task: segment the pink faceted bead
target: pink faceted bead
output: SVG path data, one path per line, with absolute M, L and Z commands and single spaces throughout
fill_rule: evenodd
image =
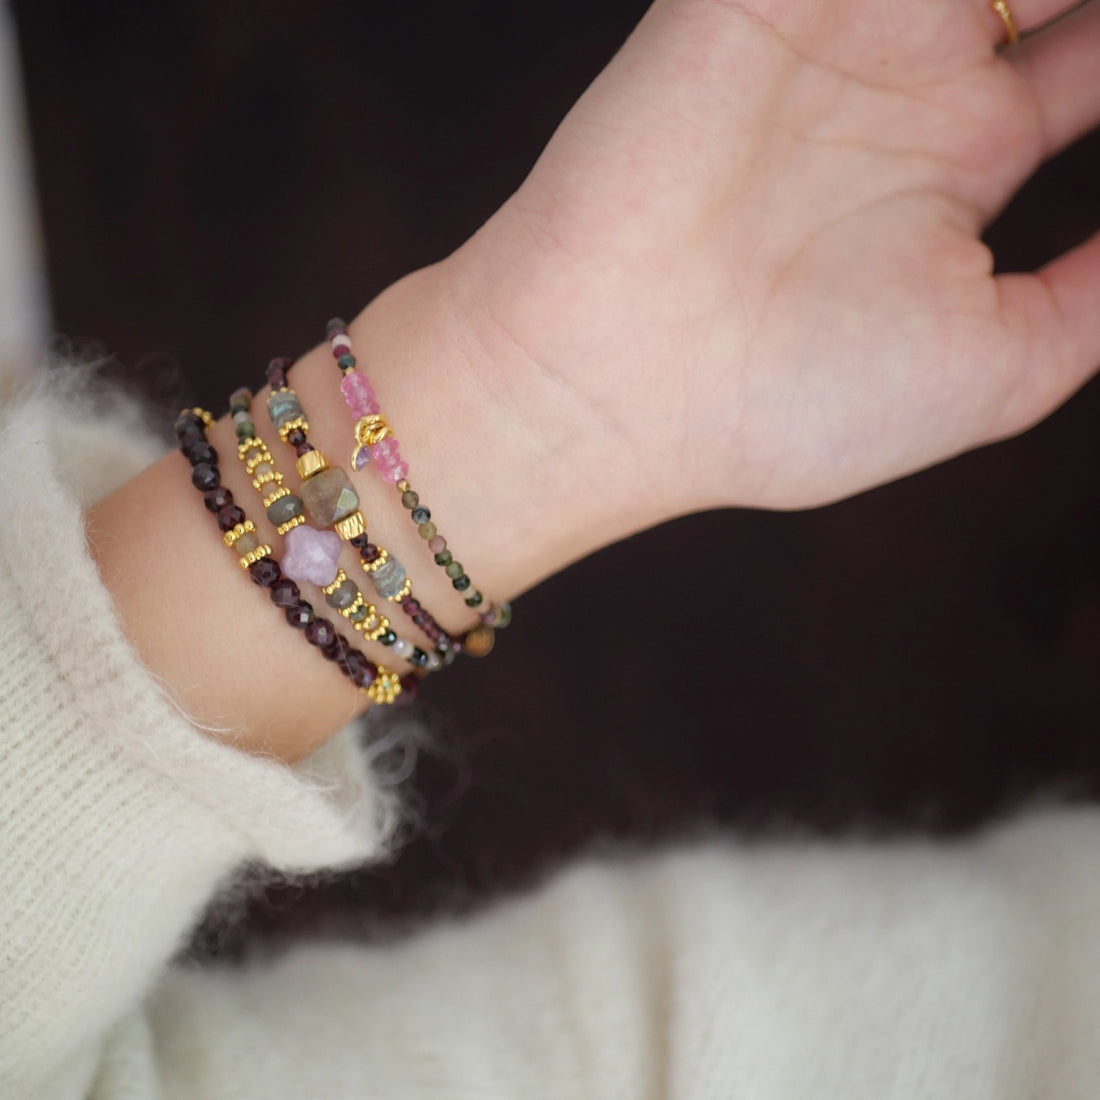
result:
M 343 543 L 338 534 L 329 530 L 322 531 L 307 525 L 300 525 L 290 530 L 285 537 L 285 551 L 280 563 L 283 574 L 296 582 L 306 581 L 324 588 L 336 578 Z
M 395 465 L 382 472 L 383 479 L 388 482 L 396 484 L 398 482 L 408 477 L 409 468 L 406 462 L 398 460 Z
M 358 418 L 370 415 L 377 415 L 380 410 L 375 398 L 375 394 L 369 382 L 365 376 L 353 370 L 347 373 L 341 381 L 340 387 L 346 403 L 354 415 Z
M 428 545 L 429 550 L 434 554 L 438 554 L 445 550 L 447 546 L 446 540 L 442 536 L 436 535 L 429 540 Z

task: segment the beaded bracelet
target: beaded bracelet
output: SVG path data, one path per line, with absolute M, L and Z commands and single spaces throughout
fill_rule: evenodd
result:
M 416 668 L 434 671 L 442 666 L 442 654 L 427 652 L 407 639 L 399 637 L 375 605 L 367 601 L 358 585 L 338 566 L 343 543 L 335 532 L 313 528 L 306 523 L 304 502 L 285 485 L 282 473 L 276 468 L 273 456 L 258 433 L 251 417 L 252 392 L 241 387 L 231 395 L 229 404 L 238 440 L 238 455 L 262 500 L 268 519 L 286 539 L 286 551 L 282 560 L 282 572 L 296 582 L 310 582 L 321 588 L 327 603 L 368 639 L 390 648 L 394 655 L 407 660 Z
M 300 494 L 306 510 L 319 526 L 333 528 L 340 537 L 358 551 L 361 565 L 380 596 L 397 604 L 431 640 L 443 664 L 450 664 L 463 645 L 462 641 L 451 636 L 412 595 L 412 582 L 401 562 L 387 551 L 370 541 L 366 531 L 366 521 L 359 507 L 358 495 L 344 470 L 330 466 L 325 455 L 308 442 L 309 426 L 298 396 L 287 384 L 288 359 L 276 358 L 269 363 L 266 374 L 271 391 L 268 400 L 269 415 L 281 438 L 296 449 L 298 474 L 301 480 Z
M 348 408 L 357 419 L 355 429 L 356 446 L 351 464 L 357 471 L 371 464 L 384 480 L 395 485 L 420 537 L 426 541 L 437 565 L 441 566 L 458 592 L 470 592 L 464 598 L 467 606 L 476 609 L 484 603 L 483 594 L 476 589 L 460 563 L 456 561 L 432 519 L 430 509 L 423 505 L 408 481 L 408 464 L 401 456 L 399 443 L 382 415 L 373 387 L 366 375 L 358 370 L 346 324 L 341 318 L 333 318 L 327 323 L 326 330 L 332 353 L 343 375 L 340 388 Z M 466 651 L 482 657 L 492 650 L 495 629 L 505 628 L 511 622 L 511 605 L 505 601 L 479 612 L 481 623 L 489 629 L 475 628 L 463 638 Z
M 241 567 L 247 570 L 254 582 L 267 590 L 273 603 L 284 611 L 288 623 L 303 632 L 307 642 L 336 664 L 346 676 L 376 704 L 390 704 L 404 692 L 415 693 L 416 677 L 410 673 L 404 677 L 371 661 L 347 642 L 329 620 L 316 615 L 312 606 L 301 598 L 300 590 L 294 580 L 284 575 L 269 545 L 261 543 L 252 524 L 229 490 L 221 485 L 217 453 L 205 434 L 214 421 L 211 414 L 202 409 L 184 410 L 176 420 L 175 431 L 180 450 L 192 465 L 191 482 L 202 493 L 205 507 L 215 514 L 226 545 L 236 552 Z

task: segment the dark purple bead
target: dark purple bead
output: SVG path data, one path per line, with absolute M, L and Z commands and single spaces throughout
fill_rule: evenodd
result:
M 239 524 L 244 524 L 246 516 L 243 510 L 235 504 L 228 504 L 221 508 L 217 514 L 217 520 L 219 528 L 224 532 L 230 531 Z
M 268 384 L 275 390 L 286 388 L 287 382 L 286 373 L 291 364 L 290 359 L 280 357 L 270 360 L 265 373 Z
M 366 687 L 374 680 L 377 673 L 377 667 L 360 652 L 353 649 L 347 656 L 343 663 L 346 672 L 356 685 L 360 687 Z
M 251 565 L 248 570 L 255 583 L 265 588 L 270 588 L 279 581 L 282 575 L 278 563 L 267 557 L 260 559 Z
M 361 550 L 369 544 L 369 535 L 365 532 L 362 534 L 354 536 L 349 540 L 350 545 L 356 549 Z
M 305 628 L 305 635 L 310 644 L 326 652 L 326 655 L 335 656 L 335 641 L 337 634 L 335 627 L 329 620 L 322 618 L 316 618 Z
M 287 434 L 286 439 L 287 443 L 296 448 L 306 442 L 306 438 L 305 432 L 298 428 L 290 430 Z
M 220 484 L 220 472 L 217 467 L 206 463 L 201 463 L 193 467 L 191 477 L 192 482 L 195 487 L 203 491 L 214 489 Z
M 300 590 L 297 584 L 288 578 L 283 577 L 270 587 L 271 600 L 276 606 L 286 609 L 294 606 L 300 601 Z
M 420 606 L 417 600 L 410 596 L 406 596 L 404 600 L 401 601 L 401 605 L 407 613 L 411 615 L 420 611 Z
M 303 441 L 295 445 L 296 456 L 301 457 L 305 454 L 314 450 L 313 446 L 303 439 Z
M 312 605 L 305 601 L 301 601 L 286 609 L 285 613 L 288 623 L 298 629 L 304 629 L 315 621 L 315 613 Z
M 380 550 L 376 545 L 368 541 L 361 547 L 359 547 L 361 559 L 364 563 L 370 563 L 376 560 L 380 555 Z
M 234 502 L 233 493 L 228 489 L 223 486 L 219 486 L 214 489 L 208 491 L 204 493 L 204 503 L 206 508 L 210 511 L 216 513 L 225 506 Z
M 347 666 L 347 661 L 348 657 L 352 651 L 352 647 L 342 635 L 337 635 L 333 648 L 333 658 L 344 671 L 348 671 Z
M 181 450 L 190 463 L 194 466 L 203 463 L 216 466 L 218 459 L 217 451 L 204 438 L 194 442 L 182 445 Z
M 177 441 L 182 445 L 195 439 L 205 437 L 205 424 L 199 416 L 191 410 L 182 413 L 177 419 L 174 426 Z

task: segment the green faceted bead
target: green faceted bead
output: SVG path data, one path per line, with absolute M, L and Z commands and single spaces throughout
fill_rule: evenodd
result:
M 420 537 L 426 541 L 434 537 L 437 533 L 437 528 L 435 523 L 430 521 L 419 525 L 417 529 Z
M 255 437 L 256 433 L 255 425 L 250 422 L 241 422 L 236 425 L 236 434 L 239 441 L 242 442 Z
M 417 492 L 408 490 L 402 493 L 401 500 L 402 505 L 407 509 L 411 510 L 417 506 L 419 502 L 419 498 Z
M 444 550 L 434 556 L 434 559 L 437 565 L 444 566 L 448 566 L 453 560 L 452 553 L 448 550 Z
M 454 579 L 452 583 L 454 588 L 459 591 L 464 591 L 470 587 L 471 582 L 469 577 L 463 573 Z
M 388 647 L 393 645 L 397 640 L 397 636 L 393 630 L 385 630 L 376 640 L 382 645 Z
M 445 567 L 445 571 L 446 575 L 453 579 L 457 578 L 462 575 L 464 571 L 462 565 L 455 561 L 451 560 Z
M 465 599 L 466 605 L 472 608 L 475 608 L 481 605 L 483 601 L 483 596 L 480 592 L 475 590 L 472 594 Z

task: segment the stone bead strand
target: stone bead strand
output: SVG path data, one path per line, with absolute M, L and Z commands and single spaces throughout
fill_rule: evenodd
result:
M 415 646 L 405 657 L 417 667 L 432 670 L 451 663 L 463 644 L 443 629 L 412 595 L 412 582 L 400 561 L 369 540 L 357 493 L 344 470 L 330 466 L 325 455 L 308 442 L 309 427 L 299 397 L 286 383 L 290 360 L 279 358 L 269 362 L 266 375 L 271 391 L 268 400 L 268 413 L 283 440 L 294 447 L 297 458 L 297 469 L 301 482 L 299 495 L 306 511 L 318 527 L 330 528 L 359 553 L 361 566 L 379 596 L 400 606 L 412 621 L 431 641 L 435 651 L 429 653 Z
M 301 599 L 301 592 L 294 580 L 284 574 L 270 547 L 260 542 L 251 523 L 229 489 L 221 486 L 217 452 L 208 442 L 206 433 L 214 418 L 203 409 L 182 411 L 176 422 L 175 431 L 180 450 L 192 465 L 191 481 L 202 494 L 206 508 L 215 514 L 225 542 L 235 553 L 242 568 L 246 569 L 254 582 L 268 591 L 271 601 L 283 611 L 288 623 L 302 632 L 307 642 L 336 664 L 347 677 L 376 704 L 391 704 L 403 693 L 415 694 L 416 677 L 411 673 L 404 677 L 389 669 L 376 664 L 349 644 L 337 631 L 333 623 L 315 613 L 312 605 Z
M 238 435 L 238 454 L 262 499 L 269 520 L 286 540 L 286 548 L 281 565 L 284 575 L 298 583 L 309 582 L 320 588 L 328 604 L 366 638 L 389 648 L 396 657 L 408 660 L 415 668 L 432 671 L 442 666 L 442 657 L 424 650 L 406 638 L 399 637 L 388 620 L 338 565 L 343 544 L 336 532 L 319 530 L 306 524 L 303 501 L 284 484 L 284 478 L 251 418 L 252 392 L 242 387 L 230 396 L 230 410 Z
M 408 481 L 408 465 L 401 455 L 399 443 L 383 416 L 372 385 L 367 376 L 358 369 L 345 322 L 337 317 L 328 322 L 326 330 L 332 354 L 343 375 L 340 387 L 346 404 L 356 420 L 355 431 L 356 445 L 351 464 L 358 471 L 370 465 L 383 480 L 394 485 L 420 536 L 427 544 L 437 565 L 444 570 L 456 590 L 463 595 L 466 605 L 477 612 L 481 625 L 466 632 L 463 638 L 463 650 L 475 656 L 484 656 L 492 650 L 495 630 L 505 628 L 511 621 L 511 608 L 508 602 L 486 604 L 484 596 L 472 583 L 461 563 L 456 560 L 433 520 L 430 509 L 422 503 Z

